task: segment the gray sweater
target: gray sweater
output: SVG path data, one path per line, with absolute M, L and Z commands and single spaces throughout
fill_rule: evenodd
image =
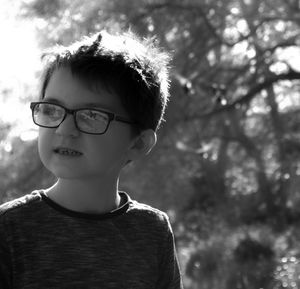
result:
M 167 216 L 164 212 L 134 201 L 125 193 L 120 193 L 122 200 L 122 205 L 117 209 L 109 213 L 98 215 L 74 212 L 60 206 L 47 197 L 41 190 L 4 204 L 0 206 L 0 289 L 57 289 L 70 288 L 107 289 L 105 288 L 144 289 L 152 288 L 177 289 L 182 288 L 181 279 L 175 250 L 173 233 Z

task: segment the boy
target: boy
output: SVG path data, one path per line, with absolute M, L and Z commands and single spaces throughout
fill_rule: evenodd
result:
M 68 47 L 60 47 L 48 54 L 48 61 L 42 81 L 40 101 L 31 103 L 32 114 L 34 123 L 39 126 L 39 154 L 43 163 L 57 178 L 57 182 L 48 189 L 35 191 L 28 195 L 2 205 L 0 209 L 0 289 L 99 288 L 103 289 L 110 288 L 146 289 L 155 288 L 182 288 L 172 230 L 166 214 L 149 206 L 134 201 L 124 192 L 117 190 L 120 171 L 127 163 L 138 159 L 150 152 L 156 142 L 156 132 L 162 119 L 168 97 L 167 55 L 145 40 L 140 40 L 131 33 L 110 35 L 104 31 Z

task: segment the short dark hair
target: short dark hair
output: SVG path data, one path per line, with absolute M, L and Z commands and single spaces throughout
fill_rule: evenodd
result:
M 47 62 L 42 79 L 41 88 L 41 98 L 44 98 L 46 88 L 54 71 L 62 67 L 67 67 L 71 69 L 71 73 L 75 75 L 92 89 L 97 87 L 100 84 L 104 84 L 107 89 L 110 89 L 119 95 L 122 103 L 131 118 L 136 121 L 139 130 L 152 129 L 156 131 L 159 127 L 163 118 L 165 110 L 169 97 L 169 54 L 161 50 L 156 44 L 155 39 L 141 39 L 131 32 L 127 32 L 111 34 L 105 31 L 101 32 L 88 37 L 67 47 L 63 46 L 57 46 L 44 54 L 43 57 Z

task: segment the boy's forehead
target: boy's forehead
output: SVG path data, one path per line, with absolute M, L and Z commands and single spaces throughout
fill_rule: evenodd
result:
M 63 67 L 57 69 L 53 71 L 52 75 L 50 77 L 47 89 L 49 89 L 50 83 L 55 84 L 54 88 L 58 89 L 63 88 L 68 89 L 72 88 L 75 90 L 87 90 L 93 93 L 101 92 L 105 91 L 108 93 L 112 93 L 112 89 L 108 89 L 108 87 L 102 79 L 90 78 L 87 77 L 82 74 L 75 73 L 68 67 Z
M 97 81 L 88 80 L 73 73 L 70 68 L 64 68 L 59 68 L 55 70 L 50 78 L 49 82 L 45 91 L 44 99 L 72 105 L 72 104 L 76 105 L 94 107 L 98 106 L 104 108 L 125 113 L 121 100 L 118 94 L 101 80 Z

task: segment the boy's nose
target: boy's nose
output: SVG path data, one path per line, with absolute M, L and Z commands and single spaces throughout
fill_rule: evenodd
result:
M 80 134 L 78 133 L 80 133 L 76 127 L 74 117 L 73 115 L 67 114 L 66 118 L 64 120 L 59 126 L 56 130 L 56 133 L 60 135 L 76 137 Z

